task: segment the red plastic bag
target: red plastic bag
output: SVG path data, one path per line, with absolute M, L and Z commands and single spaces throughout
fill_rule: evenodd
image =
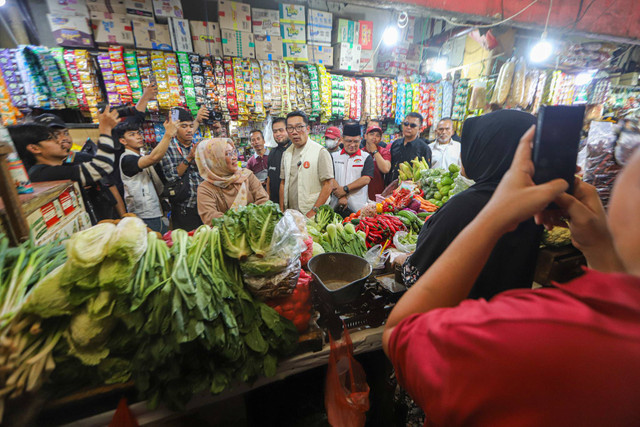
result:
M 313 254 L 313 241 L 312 237 L 307 238 L 304 242 L 306 246 L 306 250 L 302 253 L 300 257 L 301 265 L 303 267 L 305 267 L 310 259 L 312 258 Z
M 123 397 L 119 402 L 118 406 L 110 423 L 108 427 L 138 427 L 139 425 L 136 419 L 131 412 L 127 404 L 127 400 Z
M 304 270 L 300 270 L 300 275 L 296 287 L 291 295 L 285 297 L 268 300 L 264 302 L 273 308 L 282 316 L 293 322 L 299 333 L 303 333 L 308 329 L 311 316 L 312 307 L 311 302 L 310 287 L 311 276 L 307 274 Z
M 326 382 L 325 403 L 329 423 L 334 427 L 361 427 L 365 425 L 366 413 L 369 408 L 369 387 L 366 381 L 366 376 L 363 368 L 355 359 L 353 353 L 353 345 L 346 327 L 345 326 L 343 339 L 336 343 L 330 335 L 330 343 L 331 349 Z

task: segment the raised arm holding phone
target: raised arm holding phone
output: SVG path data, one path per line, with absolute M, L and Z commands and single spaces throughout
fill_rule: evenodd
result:
M 613 192 L 608 221 L 594 188 L 576 179 L 573 196 L 565 192 L 570 187 L 565 179 L 556 179 L 535 186 L 531 146 L 534 136 L 533 127 L 523 136 L 511 166 L 487 205 L 397 303 L 389 317 L 383 337 L 383 346 L 394 365 L 399 382 L 426 413 L 428 425 L 583 425 L 614 426 L 633 425 L 638 419 L 640 368 L 640 239 L 640 151 L 619 177 Z M 507 291 L 489 300 L 464 300 L 492 249 L 501 236 L 532 216 L 547 226 L 560 222 L 560 216 L 568 219 L 575 245 L 583 251 L 592 270 L 571 282 L 552 288 Z M 552 201 L 560 208 L 557 212 L 544 211 Z

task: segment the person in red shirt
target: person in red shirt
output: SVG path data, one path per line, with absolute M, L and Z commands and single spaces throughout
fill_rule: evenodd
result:
M 374 124 L 367 129 L 365 136 L 365 151 L 373 157 L 374 161 L 374 174 L 373 178 L 369 184 L 368 191 L 368 196 L 370 200 L 376 200 L 375 196 L 382 193 L 385 187 L 383 174 L 385 174 L 389 172 L 391 168 L 391 154 L 389 148 L 385 146 L 381 146 L 382 130 L 379 126 Z
M 398 302 L 389 316 L 383 336 L 383 348 L 393 363 L 399 382 L 426 413 L 425 425 L 508 426 L 637 426 L 640 420 L 640 288 L 640 179 L 640 149 L 618 178 L 612 195 L 608 220 L 595 188 L 577 179 L 573 196 L 564 192 L 569 185 L 562 179 L 535 186 L 532 180 L 534 169 L 531 159 L 532 127 L 522 138 L 513 162 L 488 204 Z M 584 253 L 589 266 L 585 274 L 569 283 L 539 290 L 522 289 L 503 292 L 489 300 L 464 300 L 499 238 L 531 216 L 549 228 L 567 218 L 574 245 Z M 556 212 L 543 210 L 553 201 L 562 209 Z

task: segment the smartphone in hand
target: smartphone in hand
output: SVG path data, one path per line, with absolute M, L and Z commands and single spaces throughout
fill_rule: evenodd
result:
M 569 185 L 568 193 L 573 194 L 574 181 L 580 137 L 585 111 L 585 106 L 542 106 L 539 111 L 532 155 L 535 171 L 533 180 L 538 185 L 559 178 L 565 179 Z

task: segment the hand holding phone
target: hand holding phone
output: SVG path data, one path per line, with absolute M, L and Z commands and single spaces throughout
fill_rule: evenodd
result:
M 538 114 L 538 120 L 532 154 L 535 171 L 533 179 L 536 184 L 541 184 L 561 177 L 569 184 L 568 193 L 572 195 L 574 187 L 574 177 L 576 170 L 577 157 L 581 130 L 583 125 L 585 106 L 542 106 Z

